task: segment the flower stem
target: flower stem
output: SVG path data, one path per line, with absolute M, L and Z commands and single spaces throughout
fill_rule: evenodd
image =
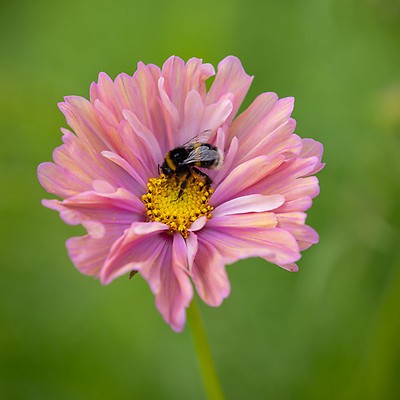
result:
M 196 353 L 205 389 L 209 400 L 224 400 L 224 396 L 222 390 L 216 371 L 209 346 L 199 310 L 199 309 L 194 298 L 187 311 L 189 324 L 191 329 Z

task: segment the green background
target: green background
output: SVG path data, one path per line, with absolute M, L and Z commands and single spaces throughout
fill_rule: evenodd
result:
M 200 307 L 220 377 L 227 399 L 400 399 L 400 314 L 400 206 L 400 3 L 396 0 L 376 0 L 206 1 L 193 3 L 185 1 L 114 1 L 107 5 L 98 1 L 48 1 L 0 2 L 0 28 L 1 231 L 0 244 L 0 399 L 204 399 L 204 394 L 188 327 L 180 335 L 173 332 L 155 309 L 153 296 L 142 278 L 120 279 L 105 288 L 97 281 L 79 274 L 68 258 L 63 241 L 83 232 L 83 228 L 66 226 L 55 213 L 39 205 L 41 198 L 48 196 L 36 180 L 36 165 L 51 158 L 52 150 L 62 142 L 59 127 L 67 125 L 56 104 L 67 94 L 88 96 L 90 84 L 102 70 L 114 78 L 119 72 L 133 73 L 139 60 L 160 65 L 173 53 L 187 59 L 195 55 L 215 65 L 229 53 L 239 57 L 248 73 L 256 76 L 245 102 L 246 106 L 262 91 L 276 91 L 280 97 L 296 96 L 297 133 L 324 143 L 326 168 L 319 174 L 321 192 L 309 214 L 308 222 L 320 233 L 320 243 L 304 253 L 298 274 L 292 274 L 260 260 L 247 260 L 228 267 L 233 292 L 220 308 Z

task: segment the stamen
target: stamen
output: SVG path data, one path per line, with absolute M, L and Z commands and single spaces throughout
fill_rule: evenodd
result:
M 209 205 L 209 200 L 214 190 L 207 185 L 202 177 L 197 177 L 191 176 L 187 179 L 186 186 L 181 192 L 181 186 L 184 179 L 180 179 L 176 176 L 168 176 L 162 174 L 157 178 L 150 178 L 147 185 L 148 192 L 142 196 L 142 200 L 146 207 L 148 220 L 160 222 L 167 224 L 170 228 L 170 233 L 179 232 L 185 239 L 189 234 L 189 229 L 193 222 L 202 216 L 206 216 L 209 220 L 213 207 Z

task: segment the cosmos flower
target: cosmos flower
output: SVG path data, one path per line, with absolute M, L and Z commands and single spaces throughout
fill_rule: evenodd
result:
M 290 271 L 297 271 L 300 252 L 318 241 L 318 234 L 305 223 L 306 211 L 319 191 L 318 181 L 314 174 L 321 169 L 322 144 L 310 139 L 302 139 L 294 133 L 295 121 L 291 116 L 294 98 L 279 99 L 275 93 L 261 93 L 241 115 L 236 114 L 252 82 L 237 58 L 230 56 L 220 62 L 216 75 L 213 66 L 193 57 L 186 63 L 178 57 L 170 57 L 161 68 L 140 63 L 134 75 L 119 74 L 114 81 L 103 72 L 90 89 L 90 101 L 78 96 L 68 96 L 59 106 L 72 130 L 62 129 L 64 144 L 54 150 L 52 162 L 42 163 L 38 169 L 39 182 L 49 192 L 59 196 L 62 200 L 42 200 L 45 206 L 60 212 L 61 217 L 67 224 L 82 224 L 87 230 L 86 236 L 70 238 L 66 243 L 70 258 L 81 273 L 98 278 L 102 284 L 108 284 L 119 276 L 137 273 L 147 281 L 155 297 L 158 310 L 175 331 L 181 331 L 185 323 L 186 310 L 192 298 L 194 286 L 202 300 L 210 306 L 218 306 L 229 295 L 230 287 L 225 266 L 243 258 L 260 257 Z M 218 169 L 203 169 L 203 174 L 194 173 L 184 177 L 165 174 L 161 167 L 168 152 L 206 133 L 208 141 L 224 154 L 224 165 Z M 207 91 L 206 80 L 214 75 L 214 80 Z

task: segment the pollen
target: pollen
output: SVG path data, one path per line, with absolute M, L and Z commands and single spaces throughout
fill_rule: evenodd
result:
M 190 227 L 194 221 L 203 216 L 210 218 L 213 207 L 209 205 L 209 200 L 214 190 L 200 177 L 190 176 L 186 181 L 186 185 L 182 191 L 181 188 L 184 180 L 175 176 L 168 176 L 162 174 L 157 178 L 150 178 L 147 185 L 148 192 L 141 197 L 146 209 L 148 221 L 155 221 L 163 223 L 170 227 L 170 233 L 179 232 L 184 238 L 188 237 Z

